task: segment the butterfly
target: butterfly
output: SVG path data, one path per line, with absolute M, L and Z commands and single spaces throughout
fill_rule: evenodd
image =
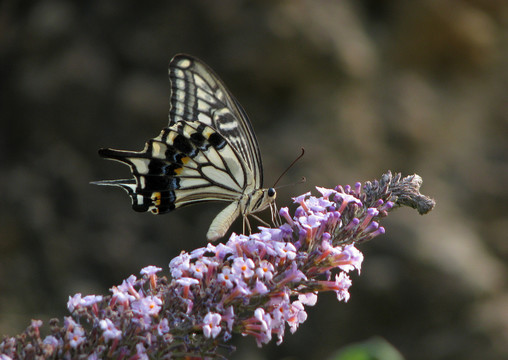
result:
M 169 63 L 169 78 L 171 86 L 169 125 L 161 131 L 160 135 L 147 141 L 142 151 L 128 151 L 105 148 L 99 150 L 99 156 L 127 164 L 131 169 L 134 178 L 130 179 L 97 181 L 93 184 L 122 187 L 132 198 L 132 207 L 135 211 L 162 214 L 187 205 L 211 201 L 222 201 L 231 202 L 213 220 L 207 233 L 207 240 L 214 241 L 224 236 L 236 218 L 242 215 L 244 230 L 246 224 L 251 231 L 247 216 L 252 216 L 262 222 L 266 223 L 253 214 L 269 207 L 274 215 L 276 192 L 274 188 L 262 188 L 263 172 L 261 156 L 257 140 L 247 114 L 222 81 L 204 62 L 190 55 L 178 54 Z

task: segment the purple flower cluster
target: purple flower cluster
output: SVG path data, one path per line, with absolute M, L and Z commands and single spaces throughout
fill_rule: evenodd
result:
M 310 265 L 308 254 L 299 250 L 303 243 L 299 241 L 294 242 L 295 234 L 305 234 L 309 230 L 307 216 L 302 215 L 291 220 L 293 225 L 286 224 L 274 229 L 261 227 L 261 232 L 249 236 L 233 234 L 227 243 L 215 246 L 211 244 L 190 253 L 183 253 L 171 261 L 170 270 L 178 295 L 185 306 L 185 314 L 191 314 L 195 311 L 201 312 L 202 317 L 197 326 L 202 328 L 203 334 L 206 338 L 216 338 L 222 333 L 227 340 L 233 331 L 254 336 L 259 346 L 270 341 L 273 334 L 278 335 L 278 343 L 282 342 L 287 323 L 293 333 L 307 317 L 304 305 L 314 305 L 316 291 L 335 290 L 339 300 L 347 300 L 349 296 L 348 289 L 351 283 L 344 272 L 335 282 L 310 280 L 302 270 Z M 345 272 L 360 268 L 363 257 L 360 252 L 351 245 L 344 247 L 333 247 L 329 237 L 321 242 L 325 250 L 334 257 L 333 261 Z M 324 234 L 326 228 L 336 226 L 336 217 L 327 215 L 326 207 L 314 213 L 313 226 L 321 226 Z M 205 313 L 198 307 L 204 300 L 200 294 L 206 294 L 206 299 L 214 299 L 213 307 L 207 307 Z M 305 200 L 298 198 L 305 205 L 317 201 L 313 196 Z M 319 264 L 313 264 L 314 275 L 318 274 Z M 324 271 L 330 270 L 328 262 Z M 282 209 L 281 213 L 287 213 L 287 209 Z M 251 317 L 244 317 L 246 313 L 250 313 Z M 303 295 L 296 299 L 297 294 Z M 305 240 L 310 238 L 304 235 Z
M 210 357 L 217 356 L 219 347 L 224 348 L 233 333 L 253 336 L 259 346 L 268 343 L 275 335 L 279 344 L 283 341 L 286 327 L 293 333 L 308 318 L 304 307 L 315 305 L 318 292 L 335 291 L 338 301 L 349 301 L 351 280 L 347 274 L 356 269 L 359 273 L 364 256 L 353 244 L 371 239 L 385 231 L 376 221 L 394 207 L 388 191 L 381 192 L 377 199 L 372 199 L 373 195 L 362 193 L 360 183 L 353 187 L 331 189 L 317 188 L 322 196 L 316 197 L 307 193 L 292 199 L 299 205 L 292 217 L 288 208 L 282 208 L 279 215 L 287 222 L 277 228 L 260 227 L 260 232 L 249 236 L 233 234 L 226 243 L 199 248 L 189 253 L 183 252 L 169 263 L 170 280 L 155 274 L 163 269 L 152 266 L 142 268 L 140 279 L 133 275 L 111 289 L 111 296 L 102 296 L 77 294 L 69 298 L 68 306 L 71 316 L 65 318 L 63 327 L 53 320 L 51 324 L 51 334 L 42 339 L 39 330 L 42 322 L 34 320 L 22 336 L 7 338 L 0 344 L 0 360 L 21 358 L 31 354 L 46 357 L 70 358 L 87 353 L 89 359 L 108 357 L 133 360 L 167 356 L 174 357 L 189 356 Z

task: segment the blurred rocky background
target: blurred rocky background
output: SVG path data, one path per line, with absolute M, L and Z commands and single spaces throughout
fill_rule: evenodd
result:
M 305 176 L 308 182 L 279 190 L 279 206 L 291 205 L 289 198 L 314 188 L 377 178 L 388 169 L 424 177 L 422 192 L 437 199 L 437 208 L 424 218 L 406 208 L 393 213 L 386 221 L 387 234 L 361 246 L 366 256 L 361 277 L 354 276 L 351 301 L 340 305 L 331 293 L 309 310 L 309 320 L 293 335 L 287 334 L 284 344 L 256 348 L 253 339 L 237 336 L 235 359 L 320 359 L 349 344 L 379 336 L 391 343 L 408 359 L 499 359 L 508 357 L 508 189 L 508 2 L 501 0 L 438 0 L 150 1 L 39 1 L 3 0 L 0 9 L 0 335 L 16 335 L 34 318 L 46 319 L 65 316 L 67 297 L 75 293 L 107 294 L 109 288 L 149 263 L 164 268 L 177 253 L 205 245 L 206 229 L 223 204 L 207 204 L 180 210 L 164 217 L 132 212 L 128 196 L 119 189 L 93 187 L 89 181 L 131 176 L 127 167 L 98 158 L 97 148 L 104 147 L 139 150 L 167 124 L 169 93 L 167 65 L 172 56 L 182 51 L 200 57 L 220 75 L 250 115 L 263 154 L 266 186 L 271 184 L 304 147 L 307 153 L 281 183 L 292 183 Z

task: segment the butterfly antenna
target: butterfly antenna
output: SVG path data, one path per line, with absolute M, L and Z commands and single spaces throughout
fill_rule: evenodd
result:
M 299 185 L 297 184 L 305 183 L 306 181 L 306 177 L 302 176 L 302 178 L 298 181 L 292 183 L 281 185 L 275 188 L 277 189 L 277 190 L 285 187 Z
M 275 183 L 274 183 L 273 187 L 274 189 L 277 184 L 288 171 L 292 167 L 296 164 L 295 163 L 303 157 L 305 152 L 304 148 L 302 146 L 301 151 L 301 153 L 286 169 L 279 177 Z M 301 182 L 305 182 L 305 180 L 304 181 Z M 302 178 L 304 179 L 306 178 Z

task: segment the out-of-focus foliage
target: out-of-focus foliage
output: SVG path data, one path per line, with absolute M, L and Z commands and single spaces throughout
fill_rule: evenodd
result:
M 109 287 L 148 264 L 163 266 L 182 250 L 204 245 L 207 226 L 222 205 L 200 205 L 159 217 L 132 212 L 126 193 L 90 186 L 92 180 L 130 176 L 127 168 L 100 159 L 95 151 L 101 147 L 140 149 L 167 124 L 169 93 L 167 62 L 177 52 L 186 52 L 202 58 L 220 75 L 248 112 L 259 139 L 268 187 L 305 146 L 306 155 L 282 182 L 291 183 L 306 175 L 309 184 L 338 185 L 361 179 L 370 180 L 389 169 L 423 176 L 423 192 L 434 196 L 439 204 L 430 215 L 420 219 L 408 210 L 391 217 L 389 234 L 361 247 L 367 258 L 348 305 L 337 305 L 334 298 L 321 300 L 300 330 L 279 347 L 273 344 L 259 351 L 251 340 L 237 339 L 236 359 L 324 358 L 340 347 L 378 335 L 388 340 L 408 359 L 496 359 L 508 356 L 507 244 L 508 182 L 508 3 L 500 0 L 278 1 L 220 1 L 166 2 L 41 0 L 36 2 L 6 0 L 0 4 L 0 186 L 0 334 L 17 334 L 34 318 L 63 317 L 68 296 L 77 292 L 105 294 Z M 279 189 L 280 199 L 311 189 L 303 184 Z
M 372 338 L 363 342 L 352 344 L 339 351 L 328 358 L 328 360 L 405 360 L 402 356 L 392 345 L 382 338 Z

